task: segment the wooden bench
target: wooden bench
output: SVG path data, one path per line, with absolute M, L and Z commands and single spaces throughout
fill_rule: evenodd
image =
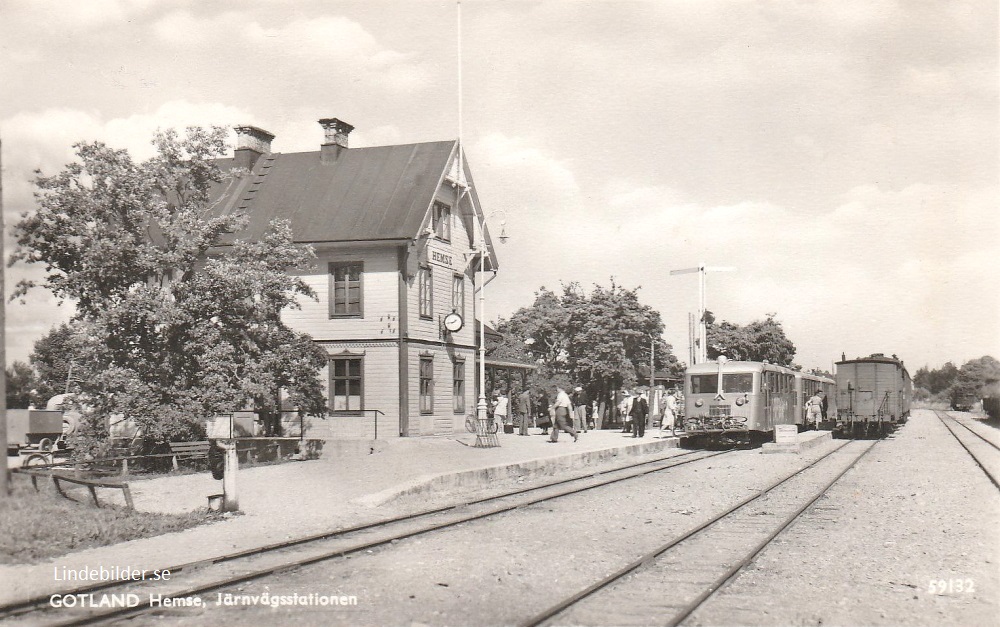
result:
M 48 477 L 52 479 L 56 491 L 62 496 L 70 500 L 74 500 L 63 491 L 60 482 L 64 481 L 70 483 L 82 485 L 88 488 L 95 506 L 101 507 L 95 490 L 99 487 L 104 488 L 121 489 L 128 509 L 135 509 L 128 482 L 79 479 L 55 473 L 42 473 L 19 469 L 18 472 L 31 476 L 34 488 L 38 491 L 37 477 Z
M 183 442 L 170 442 L 169 445 L 172 457 L 172 465 L 174 470 L 178 470 L 178 460 L 187 460 L 208 459 L 209 441 L 205 441 Z

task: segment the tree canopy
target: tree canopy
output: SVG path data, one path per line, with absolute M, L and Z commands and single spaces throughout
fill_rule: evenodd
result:
M 28 408 L 32 401 L 32 391 L 35 381 L 34 373 L 29 364 L 16 360 L 6 370 L 6 408 L 11 409 L 17 408 L 21 409 Z
M 958 376 L 958 369 L 950 360 L 939 369 L 931 370 L 925 366 L 917 370 L 913 376 L 913 383 L 915 387 L 922 388 L 932 395 L 936 395 L 948 389 L 954 383 Z
M 971 405 L 984 396 L 995 392 L 1000 379 L 1000 361 L 989 355 L 966 361 L 959 369 L 950 361 L 937 369 L 930 369 L 926 366 L 917 370 L 913 377 L 913 382 L 917 397 L 940 402 L 949 402 L 956 406 Z
M 956 406 L 963 405 L 970 401 L 974 403 L 981 399 L 985 394 L 987 388 L 995 386 L 1000 379 L 1000 362 L 990 356 L 983 357 L 971 360 L 962 365 L 955 380 L 950 389 L 952 404 Z
M 319 375 L 326 356 L 307 336 L 293 331 L 280 321 L 281 309 L 296 306 L 297 296 L 315 297 L 309 287 L 287 270 L 309 266 L 313 251 L 294 245 L 288 223 L 277 221 L 261 240 L 224 242 L 224 236 L 239 231 L 244 217 L 213 211 L 210 188 L 225 177 L 213 160 L 225 152 L 225 130 L 191 128 L 183 138 L 171 130 L 155 134 L 156 156 L 138 163 L 128 153 L 97 142 L 76 144 L 77 160 L 52 177 L 36 173 L 37 212 L 23 215 L 13 230 L 18 243 L 9 263 L 44 264 L 45 277 L 40 286 L 77 306 L 70 322 L 39 341 L 32 359 L 50 392 L 56 390 L 72 363 L 74 388 L 86 400 L 85 433 L 96 438 L 106 437 L 111 415 L 133 420 L 148 437 L 172 440 L 199 434 L 204 418 L 249 407 L 268 412 L 277 410 L 278 389 L 286 390 L 292 403 L 313 416 L 326 410 Z M 37 284 L 23 280 L 13 292 L 16 299 Z
M 744 326 L 725 321 L 715 324 L 714 320 L 707 328 L 707 354 L 710 360 L 723 355 L 732 360 L 763 361 L 784 366 L 791 366 L 796 350 L 794 345 L 786 336 L 780 322 L 776 320 L 774 314 L 768 314 L 764 320 L 756 320 Z
M 495 349 L 510 357 L 522 356 L 541 365 L 535 384 L 543 387 L 555 379 L 585 386 L 592 395 L 601 395 L 615 389 L 640 383 L 639 372 L 649 374 L 651 342 L 655 342 L 655 366 L 657 370 L 667 369 L 676 376 L 682 372 L 682 367 L 661 337 L 663 325 L 659 312 L 638 301 L 638 288 L 629 290 L 612 281 L 609 287 L 596 285 L 589 295 L 576 283 L 564 284 L 561 295 L 541 287 L 532 306 L 519 309 L 507 319 L 500 320 L 496 328 L 503 339 Z

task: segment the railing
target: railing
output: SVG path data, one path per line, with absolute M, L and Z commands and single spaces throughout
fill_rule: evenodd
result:
M 342 438 L 353 439 L 372 437 L 376 440 L 378 439 L 378 432 L 379 416 L 386 416 L 383 411 L 376 409 L 367 409 L 363 410 L 353 410 L 349 412 L 331 412 L 327 420 L 330 432 L 330 436 L 334 439 Z M 366 424 L 368 415 L 374 418 L 374 435 L 370 436 Z

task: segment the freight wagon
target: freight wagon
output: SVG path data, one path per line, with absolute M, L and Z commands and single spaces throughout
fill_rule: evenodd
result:
M 912 382 L 903 362 L 894 356 L 890 357 L 877 353 L 865 358 L 849 360 L 843 357 L 837 364 L 836 380 L 837 416 L 835 430 L 838 435 L 849 437 L 877 437 L 894 430 L 909 418 L 912 393 Z

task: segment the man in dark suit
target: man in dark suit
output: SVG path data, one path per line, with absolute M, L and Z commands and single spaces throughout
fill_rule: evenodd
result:
M 519 435 L 528 435 L 528 426 L 532 419 L 532 415 L 533 405 L 530 390 L 526 389 L 518 396 L 517 407 L 517 411 L 519 415 L 520 421 Z
M 574 416 L 577 429 L 587 433 L 588 427 L 586 413 L 589 399 L 585 391 L 581 386 L 577 386 L 571 396 L 571 398 L 574 408 Z
M 633 437 L 644 437 L 647 415 L 648 417 L 648 403 L 643 395 L 639 395 L 634 400 L 630 411 L 630 415 L 632 419 L 633 429 Z

